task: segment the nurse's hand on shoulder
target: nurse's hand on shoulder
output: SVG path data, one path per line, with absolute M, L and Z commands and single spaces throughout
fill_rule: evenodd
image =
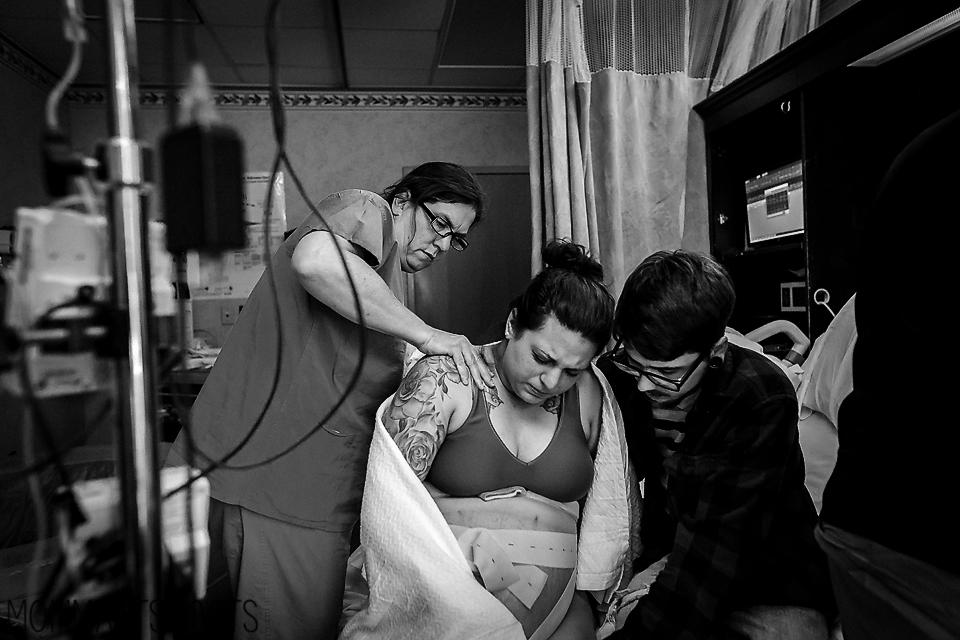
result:
M 462 381 L 466 381 L 467 377 L 471 375 L 478 387 L 493 386 L 494 382 L 494 375 L 491 369 L 478 355 L 479 349 L 473 346 L 467 337 L 462 335 L 445 332 L 437 329 L 432 329 L 430 336 L 416 347 L 426 355 L 448 355 L 452 357 L 458 370 Z

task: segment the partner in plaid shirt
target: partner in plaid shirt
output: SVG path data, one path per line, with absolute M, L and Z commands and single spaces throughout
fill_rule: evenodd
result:
M 804 467 L 798 439 L 796 394 L 783 372 L 763 355 L 728 343 L 723 333 L 736 299 L 725 270 L 706 256 L 676 250 L 651 255 L 629 276 L 617 307 L 615 329 L 619 344 L 599 361 L 623 411 L 631 459 L 646 486 L 641 531 L 644 552 L 636 567 L 638 572 L 669 553 L 665 566 L 613 638 L 668 638 L 672 639 L 747 638 L 825 639 L 834 608 L 826 562 L 812 535 L 817 516 L 804 484 Z

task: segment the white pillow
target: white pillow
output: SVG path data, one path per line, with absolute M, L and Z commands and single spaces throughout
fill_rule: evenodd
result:
M 818 514 L 820 512 L 824 488 L 836 464 L 838 445 L 838 435 L 836 427 L 821 413 L 813 411 L 798 421 L 799 440 L 804 459 L 805 471 L 805 484 Z
M 798 391 L 798 397 L 801 408 L 801 419 L 814 410 L 824 415 L 835 427 L 839 427 L 837 418 L 840 405 L 853 388 L 852 369 L 852 358 L 857 336 L 855 320 L 855 293 L 844 305 L 825 331 L 815 342 L 803 366 L 802 382 Z

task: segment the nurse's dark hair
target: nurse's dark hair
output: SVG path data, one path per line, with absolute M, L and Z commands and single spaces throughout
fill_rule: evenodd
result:
M 443 162 L 429 162 L 420 165 L 406 174 L 396 183 L 386 188 L 381 195 L 390 204 L 395 197 L 409 194 L 411 204 L 418 206 L 424 203 L 440 202 L 465 204 L 474 208 L 476 213 L 474 225 L 482 219 L 486 206 L 486 197 L 480 185 L 474 176 L 460 165 Z
M 541 328 L 551 313 L 563 327 L 580 334 L 595 344 L 598 352 L 605 347 L 610 338 L 615 306 L 614 300 L 603 283 L 603 268 L 600 263 L 591 257 L 583 246 L 564 240 L 553 240 L 546 245 L 540 253 L 545 267 L 532 281 L 521 296 L 513 301 L 510 308 L 516 313 L 514 325 L 518 333 Z
M 626 280 L 617 305 L 614 332 L 621 339 L 646 359 L 668 362 L 687 353 L 705 353 L 722 337 L 733 310 L 736 298 L 732 281 L 723 267 L 708 256 L 683 250 L 656 252 L 639 264 Z

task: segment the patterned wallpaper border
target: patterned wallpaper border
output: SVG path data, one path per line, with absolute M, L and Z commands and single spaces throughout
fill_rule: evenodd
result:
M 378 91 L 372 90 L 354 91 L 314 89 L 283 89 L 283 107 L 295 109 L 395 109 L 433 110 L 526 110 L 526 96 L 524 91 Z M 0 62 L 34 84 L 43 88 L 52 88 L 58 78 L 0 31 Z M 266 87 L 215 88 L 214 95 L 217 105 L 223 108 L 269 108 L 269 95 Z M 91 106 L 107 105 L 108 96 L 106 89 L 97 87 L 74 87 L 66 92 L 64 99 L 69 104 Z M 162 107 L 167 105 L 168 97 L 165 88 L 140 86 L 139 105 L 146 107 Z
M 526 93 L 459 92 L 381 91 L 327 91 L 320 89 L 283 89 L 283 106 L 288 109 L 370 109 L 459 110 L 526 110 Z M 267 89 L 215 89 L 214 98 L 220 108 L 268 108 L 270 103 Z M 93 88 L 76 88 L 68 91 L 64 99 L 71 104 L 94 106 L 106 104 L 108 97 L 105 90 Z M 162 88 L 140 88 L 138 101 L 142 107 L 162 107 L 168 104 L 167 92 Z

